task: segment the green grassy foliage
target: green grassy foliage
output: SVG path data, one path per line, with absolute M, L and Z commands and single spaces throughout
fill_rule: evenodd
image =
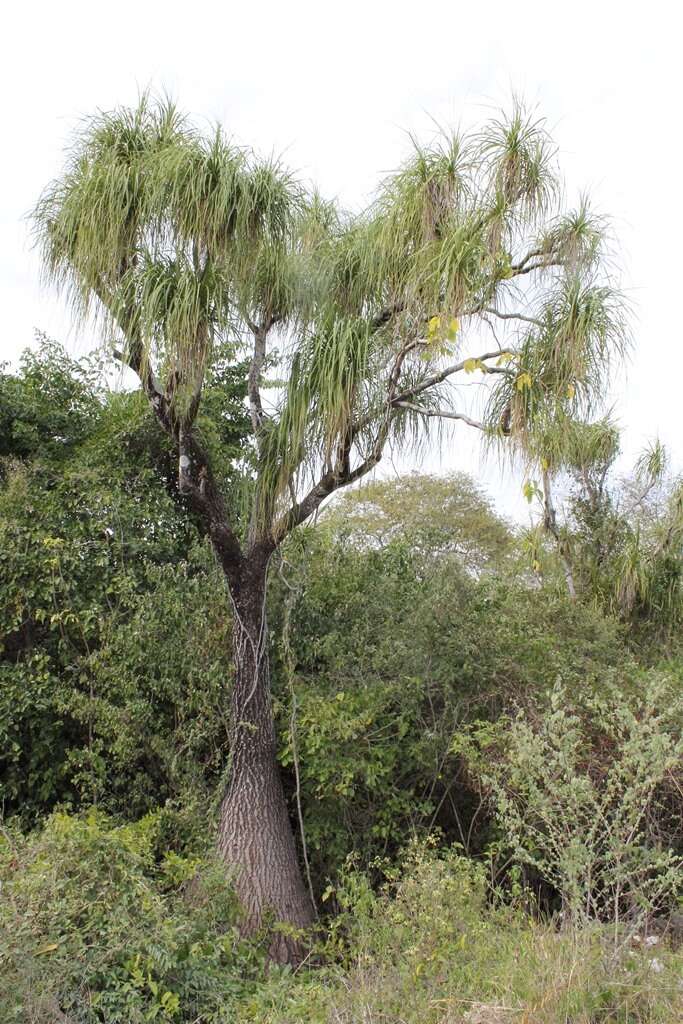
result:
M 347 873 L 337 895 L 345 909 L 334 925 L 331 942 L 337 955 L 336 965 L 303 975 L 294 983 L 276 978 L 247 1000 L 242 1019 L 261 1024 L 387 1024 L 509 1024 L 521 1020 L 529 1024 L 654 1024 L 675 1021 L 683 1003 L 680 979 L 682 959 L 663 944 L 646 951 L 639 945 L 623 949 L 616 960 L 600 929 L 559 932 L 528 917 L 521 908 L 498 902 L 487 883 L 484 869 L 455 851 L 440 853 L 418 844 L 380 890 L 373 890 L 362 875 Z
M 55 814 L 40 833 L 26 837 L 4 831 L 0 843 L 0 878 L 4 895 L 0 910 L 0 1008 L 4 1020 L 42 1024 L 67 1021 L 82 1024 L 126 1024 L 154 1020 L 167 1024 L 250 1022 L 257 1024 L 315 1024 L 368 1022 L 372 1024 L 505 1024 L 522 1018 L 530 1024 L 670 1024 L 681 1007 L 681 958 L 664 939 L 652 948 L 637 939 L 614 950 L 611 934 L 601 927 L 559 931 L 530 917 L 522 904 L 491 889 L 484 865 L 432 843 L 412 843 L 397 862 L 376 864 L 377 886 L 350 862 L 329 890 L 339 910 L 307 965 L 296 972 L 271 967 L 266 974 L 258 937 L 247 945 L 238 938 L 239 910 L 223 875 L 200 851 L 169 852 L 164 814 L 150 815 L 133 825 L 118 826 L 92 811 L 82 819 Z

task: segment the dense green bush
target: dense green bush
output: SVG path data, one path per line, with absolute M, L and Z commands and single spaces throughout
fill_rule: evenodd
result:
M 530 706 L 544 701 L 560 676 L 571 691 L 597 694 L 617 685 L 636 688 L 638 671 L 617 625 L 587 607 L 571 604 L 562 593 L 537 591 L 507 576 L 488 573 L 478 580 L 453 562 L 427 561 L 403 539 L 367 549 L 325 530 L 324 525 L 305 533 L 301 547 L 288 550 L 280 573 L 274 571 L 273 615 L 275 635 L 281 637 L 275 669 L 283 759 L 289 767 L 293 761 L 292 727 L 295 733 L 309 856 L 319 883 L 336 872 L 352 846 L 366 862 L 404 845 L 407 836 L 440 827 L 448 839 L 459 841 L 472 853 L 481 852 L 488 841 L 487 814 L 462 758 L 453 751 L 453 735 L 470 721 L 494 719 L 518 702 Z M 287 631 L 282 630 L 286 608 L 289 615 Z M 293 694 L 297 713 L 292 717 Z
M 598 920 L 612 924 L 615 947 L 643 929 L 654 916 L 670 914 L 683 894 L 683 838 L 680 813 L 672 815 L 667 793 L 683 779 L 683 700 L 678 679 L 652 672 L 643 675 L 641 693 L 630 696 L 616 689 L 604 696 L 593 692 L 573 693 L 559 682 L 553 689 L 547 707 L 471 727 L 454 739 L 454 748 L 464 753 L 473 775 L 490 797 L 499 825 L 500 842 L 514 864 L 529 868 L 552 885 L 559 897 L 562 922 L 586 925 Z
M 3 887 L 0 908 L 0 1013 L 2 1020 L 50 1024 L 54 1021 L 124 1023 L 154 1020 L 162 1022 L 225 1020 L 232 1004 L 242 997 L 262 970 L 262 957 L 256 942 L 247 947 L 238 937 L 239 910 L 223 872 L 208 860 L 160 849 L 165 843 L 163 817 L 156 813 L 130 825 L 117 827 L 93 810 L 84 818 L 53 814 L 41 832 L 27 837 L 5 833 L 0 838 L 0 879 Z
M 385 860 L 374 867 L 379 887 L 350 861 L 326 895 L 340 909 L 310 961 L 300 972 L 264 968 L 264 951 L 257 938 L 248 944 L 238 938 L 239 909 L 221 872 L 199 851 L 168 852 L 164 814 L 149 815 L 134 825 L 118 826 L 92 811 L 85 818 L 54 814 L 41 832 L 25 837 L 5 831 L 0 840 L 0 1011 L 3 1020 L 35 1024 L 134 1024 L 152 1019 L 164 1024 L 251 1022 L 255 1024 L 381 1024 L 509 1024 L 522 1018 L 530 1024 L 597 1024 L 671 1024 L 681 1003 L 681 958 L 665 944 L 623 946 L 615 958 L 610 938 L 601 928 L 557 932 L 491 888 L 485 866 L 432 842 L 410 844 L 397 863 Z
M 224 604 L 213 564 L 173 484 L 173 454 L 137 394 L 101 391 L 97 367 L 71 362 L 62 350 L 47 341 L 37 353 L 26 357 L 21 373 L 0 375 L 0 416 L 5 417 L 0 480 L 0 802 L 5 814 L 20 813 L 28 823 L 58 804 L 78 805 L 96 801 L 117 812 L 137 816 L 193 783 L 214 782 L 223 765 L 224 725 L 222 709 L 229 680 L 224 638 L 230 631 L 219 610 Z M 207 433 L 237 431 L 226 407 L 232 393 L 228 387 L 222 397 L 209 390 L 218 423 L 207 423 Z

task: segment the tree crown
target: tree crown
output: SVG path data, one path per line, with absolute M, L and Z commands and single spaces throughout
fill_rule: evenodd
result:
M 432 424 L 463 419 L 495 440 L 512 434 L 530 451 L 529 438 L 590 412 L 601 398 L 610 361 L 627 343 L 622 299 L 611 282 L 606 251 L 607 223 L 582 199 L 576 211 L 564 212 L 554 147 L 545 125 L 514 102 L 511 112 L 466 135 L 440 134 L 426 147 L 416 142 L 406 163 L 383 181 L 368 209 L 349 214 L 300 182 L 275 159 L 265 160 L 231 142 L 220 128 L 203 134 L 170 103 L 144 97 L 136 109 L 120 109 L 88 119 L 76 135 L 64 173 L 46 188 L 33 214 L 47 278 L 67 293 L 81 322 L 95 312 L 108 337 L 120 337 L 120 357 L 138 373 L 162 426 L 179 442 L 181 485 L 200 505 L 217 507 L 206 459 L 194 430 L 205 375 L 217 352 L 250 359 L 248 394 L 258 468 L 249 537 L 277 542 L 314 511 L 331 492 L 362 477 L 378 463 L 386 446 L 424 438 Z M 465 392 L 452 384 L 479 373 L 488 385 L 483 417 L 476 421 L 456 403 Z M 264 375 L 275 365 L 282 385 L 267 410 L 261 396 Z

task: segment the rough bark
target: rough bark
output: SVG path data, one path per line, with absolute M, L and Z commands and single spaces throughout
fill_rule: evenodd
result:
M 274 961 L 293 963 L 301 959 L 303 952 L 301 941 L 290 930 L 304 928 L 313 922 L 313 907 L 303 881 L 276 754 L 276 738 L 271 703 L 265 607 L 266 559 L 255 558 L 238 583 L 231 586 L 234 613 L 233 642 L 235 677 L 230 716 L 230 777 L 221 809 L 218 846 L 233 878 L 236 891 L 244 910 L 244 932 L 251 935 L 270 920 L 290 927 L 272 930 L 269 952 Z
M 230 777 L 221 809 L 218 843 L 244 911 L 244 932 L 251 935 L 270 920 L 286 927 L 272 930 L 270 956 L 278 962 L 297 963 L 303 954 L 302 942 L 291 933 L 312 924 L 314 911 L 300 871 L 296 845 L 280 775 L 271 702 L 265 600 L 268 561 L 275 543 L 249 542 L 244 552 L 228 520 L 224 498 L 214 479 L 208 455 L 194 433 L 193 424 L 201 395 L 198 389 L 189 411 L 182 420 L 176 415 L 169 394 L 158 384 L 137 345 L 131 345 L 129 354 L 117 353 L 139 376 L 157 421 L 178 447 L 178 488 L 207 528 L 215 554 L 225 575 L 234 608 L 233 651 L 235 678 L 230 717 Z M 265 335 L 270 324 L 259 329 L 257 358 L 263 360 Z M 258 395 L 251 401 L 256 429 L 262 412 Z M 250 391 L 257 391 L 258 364 L 250 376 Z

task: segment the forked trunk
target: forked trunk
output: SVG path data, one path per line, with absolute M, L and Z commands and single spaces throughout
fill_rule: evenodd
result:
M 271 920 L 300 930 L 313 921 L 313 908 L 301 875 L 295 842 L 276 756 L 276 739 L 271 703 L 265 607 L 266 566 L 260 567 L 245 576 L 239 586 L 232 588 L 234 610 L 233 647 L 235 678 L 230 717 L 230 779 L 221 809 L 219 833 L 219 849 L 234 876 L 235 889 L 245 911 L 244 932 L 249 935 Z M 302 954 L 301 942 L 284 928 L 273 930 L 270 947 L 271 958 L 282 963 L 299 961 Z

